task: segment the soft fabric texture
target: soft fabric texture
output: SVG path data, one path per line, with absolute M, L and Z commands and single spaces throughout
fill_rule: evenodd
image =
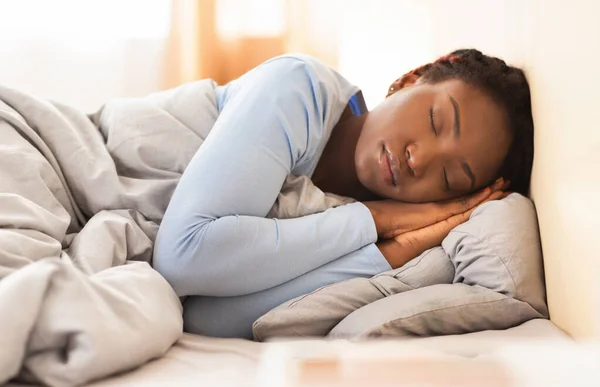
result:
M 500 330 L 510 328 L 532 319 L 545 317 L 526 303 L 482 287 L 460 284 L 436 284 L 378 300 L 350 314 L 328 333 L 332 338 L 349 337 L 355 338 L 368 337 L 434 336 L 441 335 L 462 334 L 486 330 Z
M 284 358 L 298 354 L 305 354 L 308 346 L 308 353 L 314 356 L 322 349 L 328 353 L 335 352 L 340 343 L 334 344 L 322 341 L 305 343 L 301 341 L 289 343 L 269 344 L 236 339 L 218 339 L 185 333 L 175 345 L 162 357 L 130 372 L 116 375 L 85 386 L 90 387 L 160 386 L 177 387 L 200 386 L 204 387 L 237 386 L 241 387 L 250 385 L 265 386 L 281 386 L 289 384 L 289 378 L 278 381 L 272 379 L 278 375 L 283 378 L 287 373 L 275 372 Z M 542 340 L 546 343 L 567 345 L 571 340 L 548 320 L 537 319 L 507 330 L 499 331 L 487 331 L 457 336 L 434 337 L 407 341 L 400 343 L 386 343 L 374 342 L 357 344 L 356 349 L 371 351 L 381 355 L 381 350 L 408 350 L 421 353 L 425 351 L 432 352 L 437 360 L 442 356 L 459 356 L 465 361 L 475 361 L 481 357 L 497 355 L 497 360 L 501 361 L 500 353 L 506 346 L 514 343 L 522 344 L 523 340 Z M 264 377 L 256 383 L 250 383 L 259 375 Z M 14 385 L 10 384 L 4 387 L 29 387 L 22 385 Z
M 193 155 L 192 145 L 199 146 L 195 130 L 201 129 L 204 112 L 200 107 L 213 90 L 212 82 L 198 82 L 171 92 L 134 100 L 116 100 L 108 104 L 92 119 L 76 109 L 52 103 L 6 88 L 0 88 L 0 241 L 0 318 L 0 385 L 12 378 L 55 386 L 78 385 L 113 373 L 130 369 L 163 355 L 182 334 L 182 305 L 167 281 L 151 268 L 152 247 L 160 219 L 188 157 Z M 189 101 L 190 109 L 171 103 L 178 98 Z M 186 126 L 181 123 L 188 113 L 197 126 Z M 156 134 L 169 127 L 170 133 L 162 138 Z M 173 147 L 163 147 L 167 136 Z M 136 146 L 122 146 L 132 139 Z M 158 153 L 162 157 L 148 157 Z
M 385 297 L 401 292 L 429 285 L 441 283 L 450 283 L 453 278 L 454 268 L 441 248 L 435 248 L 426 252 L 400 268 L 383 273 L 368 279 L 361 278 L 353 279 L 323 287 L 283 304 L 263 316 L 254 323 L 253 329 L 255 339 L 264 340 L 272 337 L 293 336 L 324 336 L 349 314 L 367 305 Z
M 248 295 L 277 287 L 377 241 L 377 234 L 372 215 L 365 205 L 358 202 L 341 205 L 295 218 L 266 218 L 289 174 L 311 176 L 332 131 L 357 88 L 327 66 L 307 56 L 295 55 L 274 58 L 260 65 L 229 84 L 215 89 L 218 114 L 210 133 L 183 173 L 163 218 L 155 243 L 154 266 L 171 284 L 179 296 L 231 297 Z M 355 262 L 361 261 L 368 277 L 390 268 L 382 255 L 365 254 L 353 257 Z M 297 296 L 318 287 L 311 282 L 298 289 Z M 328 283 L 338 282 L 356 274 L 332 276 Z M 239 337 L 239 331 L 232 330 L 229 335 Z M 210 330 L 197 333 L 215 335 Z M 250 334 L 252 320 L 247 322 Z
M 218 113 L 214 81 L 204 80 L 142 98 L 112 100 L 94 115 L 89 116 L 71 107 L 49 102 L 8 88 L 0 88 L 0 206 L 0 331 L 12 333 L 0 336 L 0 384 L 12 378 L 56 386 L 84 384 L 91 380 L 133 368 L 162 355 L 182 334 L 182 304 L 168 282 L 151 268 L 152 248 L 161 219 L 182 173 L 212 129 Z M 318 284 L 353 275 L 367 277 L 369 270 L 376 270 L 382 256 L 372 243 L 277 287 L 238 297 L 191 297 L 186 300 L 207 299 L 207 310 L 191 308 L 206 321 L 214 317 L 217 325 L 224 316 L 235 322 L 245 312 L 243 329 L 249 329 L 258 305 L 277 305 L 283 300 L 293 298 Z M 287 177 L 290 186 L 275 196 L 267 212 L 274 218 L 295 217 L 308 212 L 322 213 L 346 206 L 347 200 L 319 192 L 306 178 Z M 284 203 L 298 186 L 307 188 L 308 195 L 300 195 L 299 202 Z M 232 266 L 232 281 L 243 281 L 245 276 Z M 213 307 L 228 312 L 217 316 L 210 313 Z M 349 203 L 347 207 L 362 211 L 361 203 Z M 249 306 L 245 297 L 256 297 Z
M 205 102 L 202 108 L 208 111 L 201 135 L 211 132 L 183 173 L 163 218 L 154 249 L 154 268 L 166 278 L 179 296 L 184 296 L 184 329 L 189 332 L 218 337 L 252 338 L 252 323 L 260 316 L 281 303 L 325 285 L 357 277 L 368 278 L 391 268 L 375 244 L 378 236 L 371 213 L 364 204 L 311 189 L 310 196 L 304 192 L 312 186 L 306 177 L 312 174 L 331 133 L 352 96 L 356 96 L 358 88 L 319 61 L 303 55 L 287 55 L 269 60 L 225 86 L 215 87 L 213 104 Z
M 0 349 L 0 385 L 12 378 L 55 386 L 84 384 L 91 380 L 133 368 L 162 355 L 182 334 L 182 305 L 176 293 L 165 279 L 151 267 L 154 243 L 163 214 L 182 174 L 212 129 L 226 100 L 234 97 L 209 79 L 140 98 L 110 100 L 96 114 L 88 115 L 74 108 L 51 102 L 8 88 L 0 87 L 0 313 Z M 254 299 L 230 297 L 206 298 L 206 311 L 192 308 L 203 322 L 217 321 L 211 328 L 223 326 L 231 332 L 241 320 L 244 334 L 251 337 L 251 324 L 260 315 L 284 301 L 328 283 L 354 276 L 368 277 L 386 269 L 387 264 L 373 244 L 375 231 L 367 209 L 359 203 L 338 200 L 321 192 L 309 196 L 304 206 L 286 204 L 286 187 L 280 194 L 281 184 L 265 211 L 273 218 L 255 221 L 280 227 L 279 237 L 295 238 L 281 229 L 290 222 L 278 222 L 275 218 L 299 216 L 303 208 L 320 213 L 311 218 L 327 220 L 329 229 L 341 233 L 338 225 L 346 219 L 362 225 L 353 235 L 365 237 L 350 247 L 329 246 L 329 252 L 346 250 L 350 253 L 338 259 L 324 255 L 312 263 L 319 268 L 279 286 L 246 296 Z M 328 98 L 336 101 L 340 115 L 344 99 L 357 89 L 323 66 L 309 59 L 282 58 L 279 79 L 285 78 L 285 65 L 297 77 L 324 73 L 344 86 L 344 95 L 329 92 Z M 261 285 L 263 271 L 253 273 L 252 284 L 242 283 L 247 279 L 235 266 L 225 266 L 221 291 L 235 286 L 249 291 Z M 317 136 L 311 152 L 316 152 L 327 141 L 324 136 Z M 289 187 L 306 184 L 306 178 L 289 177 Z M 243 194 L 253 200 L 251 189 L 262 190 L 261 184 L 243 188 Z M 303 165 L 308 173 L 315 163 L 313 159 Z M 336 85 L 314 85 L 323 91 Z M 216 195 L 228 196 L 235 193 L 217 191 Z M 314 246 L 320 246 L 318 235 L 314 235 Z M 221 324 L 221 319 L 230 319 L 231 325 Z M 292 269 L 278 273 L 289 277 Z M 308 256 L 298 253 L 297 262 Z M 185 301 L 192 303 L 199 298 L 190 297 Z M 328 123 L 336 120 L 331 111 Z M 225 310 L 219 317 L 210 313 Z M 208 185 L 207 191 L 218 189 Z
M 475 210 L 470 220 L 454 229 L 444 240 L 441 246 L 427 251 L 404 266 L 381 274 L 369 279 L 354 279 L 323 287 L 311 293 L 286 302 L 258 319 L 253 326 L 255 338 L 260 340 L 281 336 L 375 337 L 384 336 L 425 336 L 464 333 L 488 329 L 505 329 L 533 318 L 547 317 L 541 250 L 535 208 L 529 199 L 517 194 L 513 194 L 503 200 L 486 203 Z

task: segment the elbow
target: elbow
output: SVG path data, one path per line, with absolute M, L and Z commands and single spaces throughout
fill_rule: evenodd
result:
M 157 237 L 153 254 L 153 268 L 164 277 L 174 290 L 178 297 L 186 296 L 184 286 L 182 286 L 187 280 L 183 266 L 182 261 L 178 255 L 176 249 L 172 248 L 171 244 L 158 236 Z
M 199 253 L 199 243 L 191 243 L 189 240 L 182 243 L 181 238 L 174 237 L 176 234 L 169 233 L 160 228 L 155 242 L 153 256 L 153 268 L 162 275 L 176 292 L 177 296 L 182 297 L 192 295 L 201 295 L 199 285 L 203 283 L 203 271 L 196 270 L 204 266 L 202 263 L 203 255 Z

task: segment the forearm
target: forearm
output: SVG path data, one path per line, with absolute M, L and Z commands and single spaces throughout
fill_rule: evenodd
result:
M 298 219 L 280 220 L 265 218 L 275 201 L 287 176 L 298 166 L 313 163 L 316 152 L 326 139 L 325 117 L 331 127 L 332 105 L 341 105 L 337 89 L 321 79 L 322 74 L 306 61 L 292 58 L 280 58 L 268 62 L 240 78 L 207 139 L 190 162 L 181 178 L 162 221 L 155 245 L 154 267 L 168 279 L 179 295 L 207 295 L 232 296 L 260 291 L 288 281 L 367 244 L 375 242 L 377 238 L 372 216 L 363 204 L 355 203 Z
M 392 268 L 397 268 L 401 267 L 420 254 L 415 247 L 408 244 L 401 245 L 393 239 L 379 241 L 376 245 L 383 256 Z
M 282 220 L 245 216 L 228 216 L 213 220 L 206 218 L 195 224 L 176 216 L 169 216 L 163 224 L 155 245 L 155 256 L 170 258 L 157 260 L 154 265 L 169 281 L 180 296 L 190 295 L 232 296 L 252 293 L 276 286 L 302 275 L 338 258 L 375 242 L 377 238 L 373 222 L 367 209 L 359 202 L 330 209 L 324 212 L 299 218 Z
M 237 337 L 252 338 L 252 323 L 261 316 L 281 304 L 296 297 L 313 292 L 321 287 L 355 278 L 368 278 L 390 269 L 386 262 L 373 243 L 350 253 L 303 275 L 280 285 L 263 291 L 236 297 L 189 297 L 184 304 L 184 318 L 186 331 L 210 336 L 225 337 Z M 339 321 L 354 309 L 350 308 L 346 312 L 339 316 Z M 372 286 L 374 290 L 373 293 L 384 296 Z M 360 297 L 355 301 L 362 304 Z

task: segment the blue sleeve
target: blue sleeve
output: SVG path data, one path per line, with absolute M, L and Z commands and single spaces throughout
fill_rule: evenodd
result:
M 367 278 L 391 269 L 388 263 L 380 260 L 381 254 L 375 244 L 371 244 L 280 285 L 263 291 L 236 297 L 188 297 L 184 303 L 184 331 L 214 337 L 235 337 L 252 339 L 252 325 L 258 318 L 279 305 L 289 300 L 314 291 L 319 288 L 334 283 L 360 277 Z M 372 265 L 365 264 L 365 258 L 372 259 Z
M 328 106 L 332 98 L 340 98 L 320 80 L 311 64 L 297 58 L 276 58 L 254 69 L 232 86 L 236 88 L 223 108 L 209 136 L 188 165 L 174 193 L 159 230 L 155 246 L 154 266 L 171 284 L 178 295 L 233 296 L 253 293 L 279 285 L 376 241 L 377 237 L 374 222 L 368 209 L 361 202 L 345 205 L 316 214 L 294 219 L 281 220 L 264 218 L 274 203 L 286 177 L 295 166 L 314 156 L 315 149 L 322 141 L 326 141 L 324 124 L 329 113 Z M 370 265 L 370 258 L 364 257 L 365 265 Z

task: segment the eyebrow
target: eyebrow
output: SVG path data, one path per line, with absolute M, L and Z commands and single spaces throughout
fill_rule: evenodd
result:
M 453 130 L 454 132 L 454 137 L 457 138 L 460 136 L 460 111 L 459 106 L 456 100 L 449 94 L 448 95 L 449 99 L 453 106 L 454 112 L 454 126 Z

